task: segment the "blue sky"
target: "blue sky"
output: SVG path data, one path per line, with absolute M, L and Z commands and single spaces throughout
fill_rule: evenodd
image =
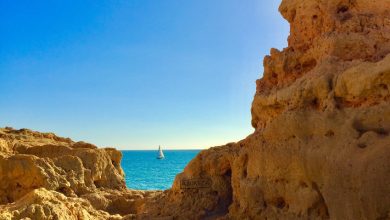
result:
M 253 132 L 250 121 L 250 108 L 255 90 L 255 80 L 262 76 L 262 60 L 271 47 L 286 48 L 289 28 L 277 11 L 280 0 L 211 0 L 183 1 L 179 0 L 75 1 L 58 1 L 0 0 L 0 125 L 54 132 L 61 136 L 91 142 L 100 146 L 110 146 L 122 149 L 155 149 L 160 144 L 166 148 L 204 148 L 240 140 Z

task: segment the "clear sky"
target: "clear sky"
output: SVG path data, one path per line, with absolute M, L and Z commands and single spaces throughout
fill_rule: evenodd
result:
M 69 137 L 77 141 L 82 140 L 101 146 L 110 146 L 122 149 L 156 149 L 159 144 L 167 148 L 204 148 L 240 140 L 253 132 L 250 121 L 250 108 L 255 90 L 255 80 L 262 76 L 262 60 L 272 46 L 281 49 L 287 45 L 288 24 L 276 11 L 281 0 L 118 0 L 62 1 L 0 0 L 0 126 L 6 126 L 53 132 L 61 136 Z

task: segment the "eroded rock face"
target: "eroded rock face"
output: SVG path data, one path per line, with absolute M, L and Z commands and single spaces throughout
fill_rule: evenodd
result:
M 107 219 L 118 220 L 123 218 L 118 215 L 110 216 L 107 212 L 95 210 L 87 201 L 77 198 L 67 197 L 60 193 L 53 191 L 46 190 L 45 188 L 40 188 L 31 191 L 25 195 L 18 201 L 2 208 L 0 212 L 0 219 L 67 219 L 71 220 L 84 219 L 95 219 L 100 220 Z
M 43 134 L 25 129 L 20 130 L 6 129 L 1 129 L 1 139 L 4 143 L 8 143 L 6 154 L 0 160 L 0 189 L 1 203 L 13 202 L 31 190 L 42 187 L 63 192 L 67 195 L 80 195 L 97 188 L 124 189 L 125 185 L 123 177 L 123 172 L 119 165 L 121 155 L 118 151 L 111 149 L 98 149 L 93 145 L 80 142 L 75 143 L 69 139 L 60 138 L 52 134 Z
M 252 107 L 252 125 L 256 131 L 244 140 L 200 152 L 176 178 L 171 189 L 164 191 L 136 191 L 126 189 L 120 164 L 121 153 L 112 148 L 100 149 L 91 144 L 58 137 L 52 134 L 6 128 L 0 130 L 0 219 L 17 219 L 27 217 L 33 219 L 224 219 L 386 219 L 390 218 L 390 91 L 390 0 L 283 0 L 279 10 L 291 25 L 288 47 L 281 51 L 271 48 L 271 55 L 264 58 L 264 77 L 256 82 L 257 88 Z
M 149 193 L 128 190 L 125 185 L 123 172 L 120 166 L 121 152 L 111 148 L 98 149 L 95 145 L 82 142 L 74 142 L 70 139 L 58 137 L 50 133 L 40 133 L 26 129 L 16 130 L 9 128 L 0 129 L 0 219 L 19 219 L 27 217 L 33 219 L 122 219 L 122 217 L 132 213 L 136 213 L 137 208 Z
M 291 23 L 291 32 L 288 40 L 289 46 L 282 51 L 271 49 L 271 55 L 264 58 L 264 77 L 257 81 L 257 88 L 252 107 L 252 122 L 255 132 L 242 141 L 201 152 L 186 168 L 182 174 L 178 175 L 171 191 L 167 194 L 168 200 L 162 208 L 155 212 L 165 216 L 181 216 L 199 218 L 262 219 L 385 219 L 390 218 L 390 138 L 390 1 L 348 0 L 283 0 L 280 8 L 281 14 Z M 211 179 L 210 188 L 184 189 L 179 186 L 184 179 Z M 170 206 L 179 207 L 172 212 Z

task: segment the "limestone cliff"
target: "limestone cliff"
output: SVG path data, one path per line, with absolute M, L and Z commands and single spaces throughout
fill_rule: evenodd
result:
M 183 172 L 177 176 L 171 189 L 164 191 L 137 191 L 126 189 L 120 164 L 121 154 L 113 148 L 101 149 L 89 144 L 29 130 L 0 129 L 0 219 L 18 219 L 27 217 L 33 219 L 292 219 L 390 219 L 390 12 L 390 0 L 283 0 L 279 10 L 291 26 L 288 47 L 280 51 L 272 48 L 270 56 L 264 57 L 264 77 L 256 82 L 257 88 L 252 107 L 252 122 L 255 132 L 241 141 L 203 151 L 189 163 Z
M 132 214 L 138 213 L 145 199 L 155 196 L 162 192 L 145 192 L 126 189 L 123 172 L 120 166 L 121 152 L 111 148 L 98 148 L 94 145 L 82 142 L 74 142 L 68 138 L 62 138 L 50 133 L 41 133 L 25 129 L 15 130 L 11 128 L 0 129 L 0 219 L 19 219 L 23 218 L 40 219 L 115 219 L 132 218 Z
M 252 107 L 252 122 L 255 132 L 242 141 L 202 152 L 178 175 L 171 191 L 167 195 L 169 200 L 156 212 L 164 216 L 170 215 L 188 218 L 268 219 L 390 219 L 390 71 L 390 0 L 283 0 L 279 9 L 283 16 L 290 23 L 291 29 L 287 47 L 282 52 L 271 48 L 271 55 L 264 58 L 264 77 L 257 81 L 257 88 Z M 182 181 L 192 179 L 210 179 L 209 188 L 187 189 L 182 187 Z

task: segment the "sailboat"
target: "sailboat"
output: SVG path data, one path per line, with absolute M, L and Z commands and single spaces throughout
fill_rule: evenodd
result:
M 161 148 L 161 146 L 159 146 L 158 151 L 157 159 L 164 159 L 165 158 L 163 152 Z

